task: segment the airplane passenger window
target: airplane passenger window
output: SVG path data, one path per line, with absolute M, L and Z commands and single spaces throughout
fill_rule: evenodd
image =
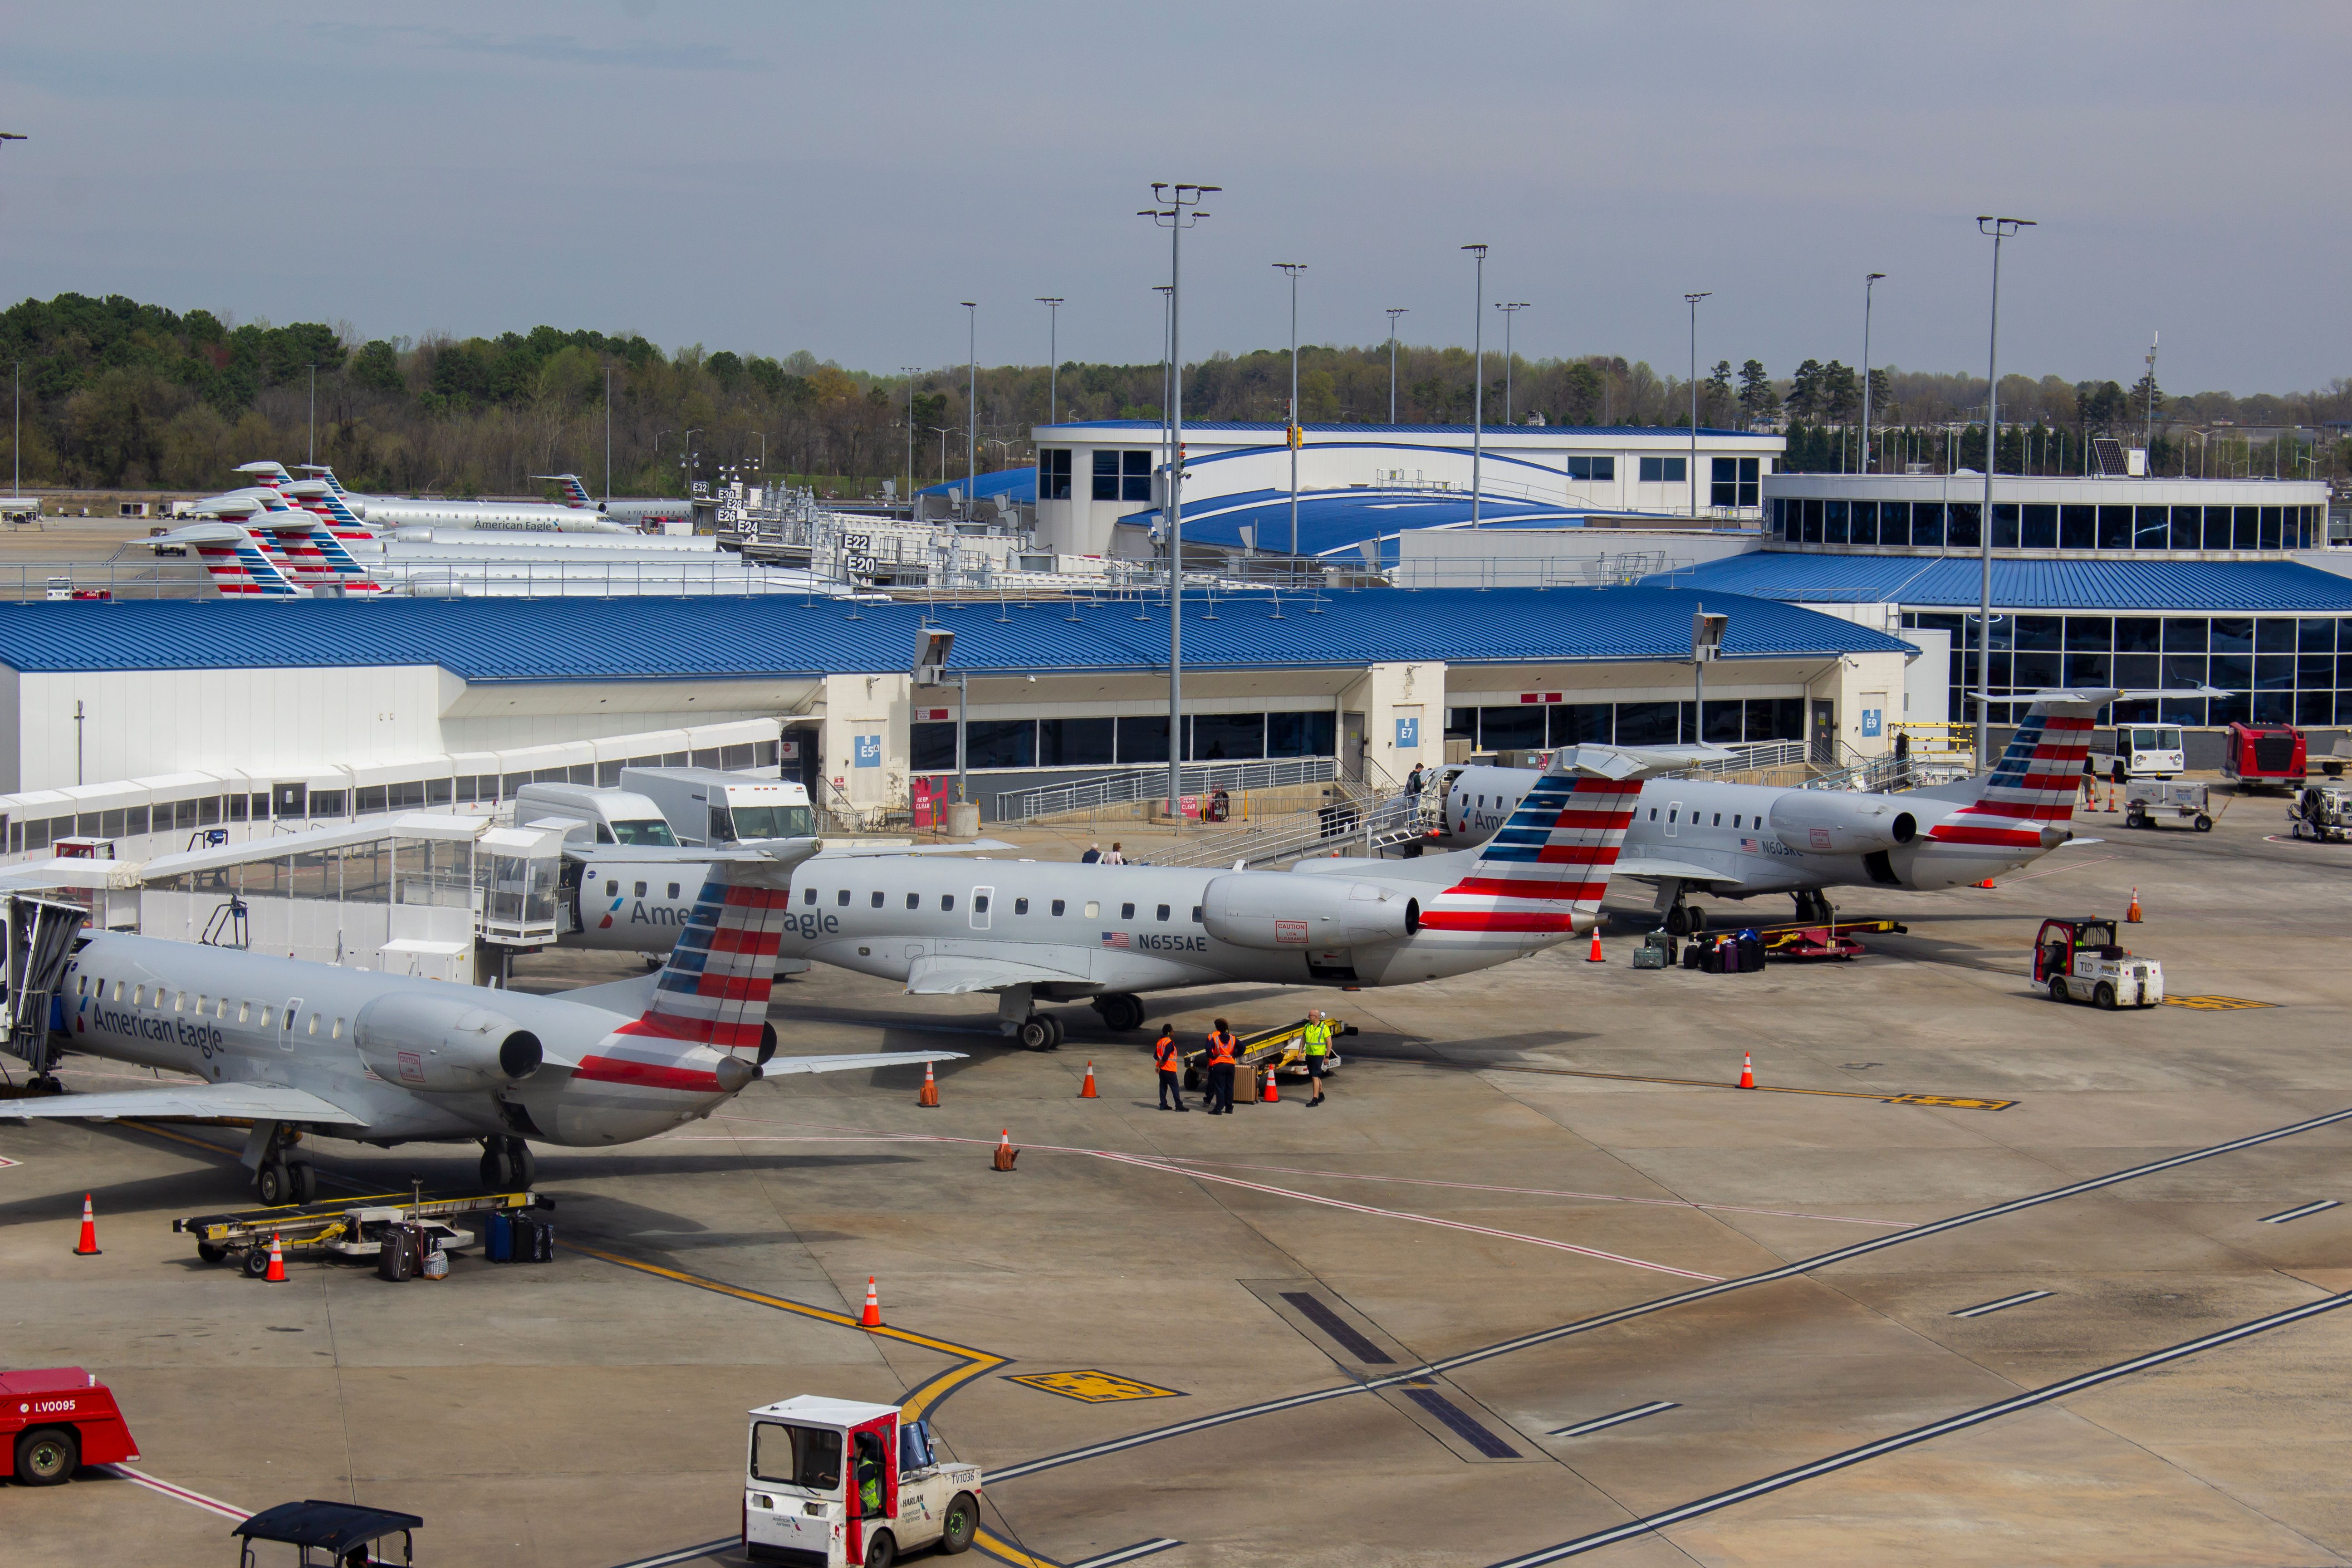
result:
M 123 983 L 118 980 L 113 983 L 112 999 L 117 1002 L 122 1001 L 123 995 Z
M 989 911 L 991 900 L 990 896 L 984 893 L 976 893 L 973 901 L 973 913 L 985 913 Z
M 870 894 L 870 907 L 877 909 L 880 909 L 884 906 L 885 895 L 881 890 L 876 890 Z
M 817 900 L 818 896 L 817 889 L 812 887 L 804 889 L 803 902 L 807 905 L 814 905 Z M 644 883 L 638 884 L 639 896 L 643 896 Z
M 81 974 L 77 981 L 77 994 L 86 996 L 89 993 L 89 977 L 86 974 Z
M 263 1005 L 260 1010 L 258 1021 L 260 1026 L 265 1029 L 272 1028 L 273 1025 L 273 1016 L 274 1009 L 268 1005 Z
M 674 882 L 667 884 L 667 899 L 673 901 L 677 900 L 680 895 L 680 884 Z
M 1084 907 L 1085 918 L 1091 920 L 1099 917 L 1100 903 L 1096 900 L 1087 900 Z
M 315 1037 L 319 1030 L 320 1015 L 314 1012 L 309 1016 L 307 1033 Z
M 204 994 L 198 994 L 195 1011 L 198 1016 L 206 1015 L 209 998 Z M 103 983 L 101 979 L 101 992 Z
M 1122 903 L 1120 919 L 1127 921 L 1132 921 L 1135 917 L 1135 905 L 1131 902 Z
M 331 1038 L 340 1039 L 343 1029 L 344 1020 L 341 1017 L 337 1017 L 334 1021 L 331 1033 Z
M 1028 913 L 1030 901 L 1026 897 L 1016 898 L 1014 910 L 1016 914 L 1024 915 Z
M 144 1006 L 144 986 L 142 984 L 134 987 L 132 998 L 132 1004 L 133 1007 Z
M 1193 923 L 1202 923 L 1203 919 L 1202 906 L 1192 906 L 1191 919 Z
M 1656 807 L 1651 807 L 1648 812 L 1648 819 L 1652 821 L 1656 821 L 1658 814 Z
M 1735 829 L 1742 826 L 1741 814 L 1735 814 L 1734 822 Z
M 219 999 L 215 1016 L 226 1021 L 227 1016 L 229 1003 L 229 999 L 225 996 Z
M 247 1023 L 249 1019 L 252 1004 L 248 1002 L 239 1002 L 236 1022 L 242 1024 Z
M 1060 917 L 1064 915 L 1066 907 L 1066 901 L 1058 899 L 1052 901 L 1051 908 L 1051 914 L 1055 917 Z
M 849 889 L 839 889 L 837 893 L 836 901 L 838 907 L 846 907 L 850 901 L 851 895 Z
M 605 893 L 607 897 L 614 897 L 618 896 L 619 884 L 617 879 L 607 879 L 605 886 Z
M 174 992 L 173 1009 L 174 1013 L 184 1012 L 187 994 L 184 992 Z
M 950 894 L 941 895 L 940 907 L 943 911 L 951 911 L 954 908 L 954 895 Z
M 1171 906 L 1163 903 L 1157 906 L 1157 920 L 1161 922 L 1169 921 L 1171 915 Z
M 906 895 L 906 907 L 911 910 L 919 909 L 920 894 L 911 892 Z
M 633 896 L 641 899 L 646 895 L 648 884 L 641 880 L 635 883 L 635 891 Z M 813 889 L 809 896 L 813 901 L 814 894 Z
M 1719 827 L 1721 825 L 1721 814 L 1717 812 L 1713 815 L 1711 826 Z

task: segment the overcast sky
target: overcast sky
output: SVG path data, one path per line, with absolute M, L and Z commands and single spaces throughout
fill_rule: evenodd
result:
M 750 5 L 583 4 L 12 5 L 0 59 L 0 128 L 32 137 L 0 147 L 0 298 L 109 292 L 252 319 L 348 321 L 362 337 L 584 325 L 777 355 L 799 348 L 873 371 L 961 361 L 970 298 L 986 363 L 1045 361 L 1047 295 L 1061 295 L 1062 358 L 1154 361 L 1168 237 L 1136 214 L 1155 178 L 1223 184 L 1186 248 L 1185 357 L 1287 342 L 1287 291 L 1274 261 L 1307 262 L 1299 308 L 1306 342 L 1373 342 L 1398 305 L 1408 342 L 1468 344 L 1475 308 L 1466 242 L 1488 243 L 1487 300 L 1523 300 L 1514 346 L 1531 356 L 1612 351 L 1679 374 L 1688 354 L 1683 291 L 1701 289 L 1700 361 L 1861 359 L 1864 274 L 1880 270 L 1871 358 L 1913 369 L 1983 370 L 1990 253 L 1972 217 L 1990 211 L 2041 220 L 2003 252 L 2002 369 L 2133 382 L 2154 330 L 2168 390 L 2297 391 L 2347 374 L 2346 176 L 2347 5 L 1318 4 Z

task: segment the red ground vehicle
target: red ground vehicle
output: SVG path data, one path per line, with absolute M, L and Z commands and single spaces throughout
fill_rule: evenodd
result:
M 0 1477 L 12 1475 L 26 1485 L 52 1485 L 69 1479 L 76 1467 L 138 1459 L 138 1450 L 110 1390 L 81 1367 L 68 1367 L 0 1373 Z
M 2232 722 L 2227 731 L 2228 749 L 2222 766 L 2223 774 L 2244 787 L 2276 784 L 2293 791 L 2303 787 L 2307 768 L 2305 737 L 2300 730 L 2285 725 L 2249 725 Z

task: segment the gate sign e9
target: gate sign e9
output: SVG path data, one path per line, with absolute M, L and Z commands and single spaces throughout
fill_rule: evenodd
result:
M 1863 708 L 1861 711 L 1861 733 L 1865 738 L 1874 738 L 1883 735 L 1882 721 L 1883 710 L 1876 708 Z
M 859 768 L 880 767 L 882 763 L 883 736 L 876 734 L 854 736 L 854 765 Z

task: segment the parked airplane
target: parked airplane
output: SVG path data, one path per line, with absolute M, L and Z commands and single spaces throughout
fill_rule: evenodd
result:
M 1486 847 L 1408 860 L 1311 860 L 1288 872 L 876 856 L 814 858 L 797 870 L 779 952 L 901 982 L 909 994 L 997 994 L 999 1026 L 1034 1050 L 1059 1044 L 1063 1026 L 1036 1003 L 1087 999 L 1110 1029 L 1133 1029 L 1145 1020 L 1141 993 L 1227 982 L 1360 987 L 1405 984 L 1483 970 L 1591 931 L 1643 777 L 1673 761 L 1614 747 L 1564 748 Z M 625 948 L 683 914 L 678 860 L 617 847 L 583 855 L 574 899 L 579 926 Z
M 2108 689 L 2041 693 L 1992 773 L 1959 783 L 1895 794 L 1865 794 L 1660 778 L 1646 783 L 1614 875 L 1655 885 L 1655 907 L 1669 931 L 1681 935 L 1704 926 L 1706 915 L 1685 902 L 1690 891 L 1735 900 L 1768 893 L 1790 893 L 1800 920 L 1829 919 L 1828 888 L 1882 885 L 1926 891 L 1966 885 L 2015 869 L 2069 841 L 2072 808 L 2095 711 L 2125 693 Z M 1428 842 L 1447 848 L 1481 843 L 1505 823 L 1542 775 L 1531 770 L 1465 766 L 1444 781 L 1444 822 Z
M 578 475 L 537 476 L 558 483 L 568 505 L 576 508 L 590 508 L 613 521 L 634 528 L 649 522 L 692 521 L 694 505 L 689 500 L 671 498 L 595 500 Z
M 804 838 L 740 850 L 714 864 L 660 973 L 549 996 L 491 991 L 112 931 L 81 938 L 57 992 L 69 1049 L 205 1078 L 196 1085 L 0 1100 L 0 1116 L 98 1119 L 146 1115 L 249 1119 L 254 1125 L 242 1159 L 264 1205 L 310 1199 L 317 1178 L 298 1150 L 304 1132 L 374 1143 L 481 1142 L 480 1180 L 491 1186 L 529 1185 L 534 1171 L 530 1142 L 596 1148 L 649 1138 L 712 1111 L 761 1076 L 850 1070 L 957 1058 L 948 1050 L 778 1058 L 776 1028 L 767 1020 L 772 959 L 787 922 L 791 870 L 819 847 Z
M 359 494 L 346 490 L 326 465 L 303 465 L 304 472 L 317 476 L 352 515 L 373 527 L 429 526 L 444 529 L 605 533 L 631 531 L 616 522 L 573 507 L 541 502 L 425 500 Z M 270 460 L 241 465 L 236 471 L 254 475 L 283 492 L 295 483 L 283 467 Z

